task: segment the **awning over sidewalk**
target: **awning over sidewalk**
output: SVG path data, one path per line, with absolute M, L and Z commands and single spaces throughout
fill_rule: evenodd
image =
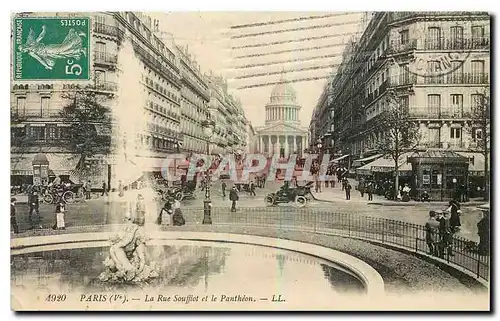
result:
M 77 166 L 82 156 L 78 154 L 64 154 L 46 153 L 47 158 L 49 161 L 49 169 L 52 170 L 55 175 L 70 175 L 71 171 L 73 171 Z
M 11 175 L 27 175 L 25 176 L 33 175 L 33 171 L 32 162 L 35 155 L 36 154 L 11 154 Z
M 80 154 L 58 153 L 46 153 L 44 154 L 49 162 L 49 173 L 52 175 L 70 175 L 71 171 L 75 169 L 80 159 Z M 33 175 L 33 165 L 32 163 L 34 159 L 38 154 L 31 153 L 27 154 L 11 154 L 11 175 L 24 175 L 29 176 Z
M 344 159 L 350 155 L 348 154 L 341 156 L 330 161 L 330 163 L 338 162 L 339 161 L 343 159 Z
M 369 175 L 375 172 L 381 173 L 386 172 L 390 172 L 394 171 L 395 167 L 395 163 L 391 156 L 384 156 L 386 157 L 381 157 L 357 169 L 356 168 L 356 173 L 360 175 Z M 407 157 L 411 155 L 411 153 L 406 153 L 401 155 L 398 162 L 399 170 L 401 172 L 411 172 L 412 168 L 411 164 L 407 162 Z
M 374 155 L 360 159 L 353 161 L 352 167 L 356 167 L 354 168 L 360 167 L 370 161 L 374 160 L 383 156 L 382 154 L 378 154 Z

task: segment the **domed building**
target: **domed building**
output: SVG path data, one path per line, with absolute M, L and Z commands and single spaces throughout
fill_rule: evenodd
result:
M 308 130 L 300 126 L 299 112 L 301 108 L 296 101 L 296 92 L 282 75 L 280 81 L 272 90 L 269 102 L 265 105 L 265 126 L 256 129 L 259 145 L 259 152 L 264 154 L 271 155 L 277 154 L 286 158 L 291 154 L 301 154 L 306 147 L 307 141 Z

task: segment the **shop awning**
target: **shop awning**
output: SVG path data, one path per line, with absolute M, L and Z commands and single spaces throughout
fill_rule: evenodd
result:
M 374 155 L 360 159 L 353 161 L 352 167 L 356 167 L 354 168 L 360 167 L 364 164 L 362 163 L 366 163 L 381 157 L 384 156 L 381 154 L 378 154 Z
M 48 153 L 46 155 L 49 161 L 49 169 L 52 170 L 55 175 L 70 175 L 71 171 L 73 171 L 77 166 L 82 156 L 78 154 Z
M 49 171 L 55 175 L 70 175 L 71 171 L 75 169 L 80 159 L 80 155 L 76 154 L 58 153 L 47 153 L 44 154 L 49 162 Z M 33 166 L 32 164 L 33 160 L 37 154 L 29 153 L 31 154 L 11 154 L 11 175 L 33 175 Z
M 381 157 L 357 169 L 356 168 L 356 173 L 360 175 L 369 175 L 374 172 L 390 172 L 394 171 L 395 163 L 391 156 L 384 156 L 386 157 Z M 406 153 L 401 155 L 398 162 L 400 172 L 407 172 L 412 170 L 412 166 L 407 161 L 407 157 L 411 155 L 411 153 Z
M 330 163 L 338 162 L 339 161 L 343 159 L 344 159 L 350 155 L 351 154 L 348 154 L 341 156 L 330 161 Z
M 11 175 L 33 175 L 33 171 L 32 162 L 35 155 L 36 154 L 11 154 Z

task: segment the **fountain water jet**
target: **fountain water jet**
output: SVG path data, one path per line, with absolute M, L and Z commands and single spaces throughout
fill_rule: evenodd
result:
M 140 159 L 150 153 L 148 146 L 141 144 L 138 137 L 147 133 L 148 115 L 144 107 L 147 101 L 147 95 L 141 80 L 143 75 L 141 65 L 127 34 L 118 53 L 118 96 L 112 109 L 113 117 L 115 123 L 113 139 L 113 151 L 115 158 L 111 186 L 117 187 L 121 184 L 129 187 L 140 179 L 146 169 Z M 159 230 L 155 223 L 158 210 L 155 198 L 156 194 L 151 187 L 146 187 L 139 190 L 133 190 L 129 189 L 122 195 L 113 192 L 111 200 L 114 209 L 109 212 L 112 223 L 121 223 L 125 219 L 125 226 L 120 227 L 119 234 L 111 240 L 112 244 L 110 250 L 109 256 L 104 262 L 105 270 L 100 277 L 102 281 L 125 282 L 139 282 L 155 276 L 158 272 L 154 269 L 154 262 L 159 253 L 153 253 L 146 259 L 145 248 L 148 237 L 148 231 Z M 153 263 L 148 265 L 148 261 Z

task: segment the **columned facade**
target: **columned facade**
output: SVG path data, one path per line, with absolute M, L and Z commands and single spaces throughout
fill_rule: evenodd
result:
M 265 114 L 266 118 L 264 126 L 257 129 L 258 143 L 258 152 L 269 156 L 276 155 L 286 158 L 292 154 L 301 154 L 306 147 L 308 131 L 300 126 L 299 113 L 301 107 L 297 104 L 295 91 L 282 77 L 279 84 L 274 87 L 271 94 L 269 102 L 265 105 Z

